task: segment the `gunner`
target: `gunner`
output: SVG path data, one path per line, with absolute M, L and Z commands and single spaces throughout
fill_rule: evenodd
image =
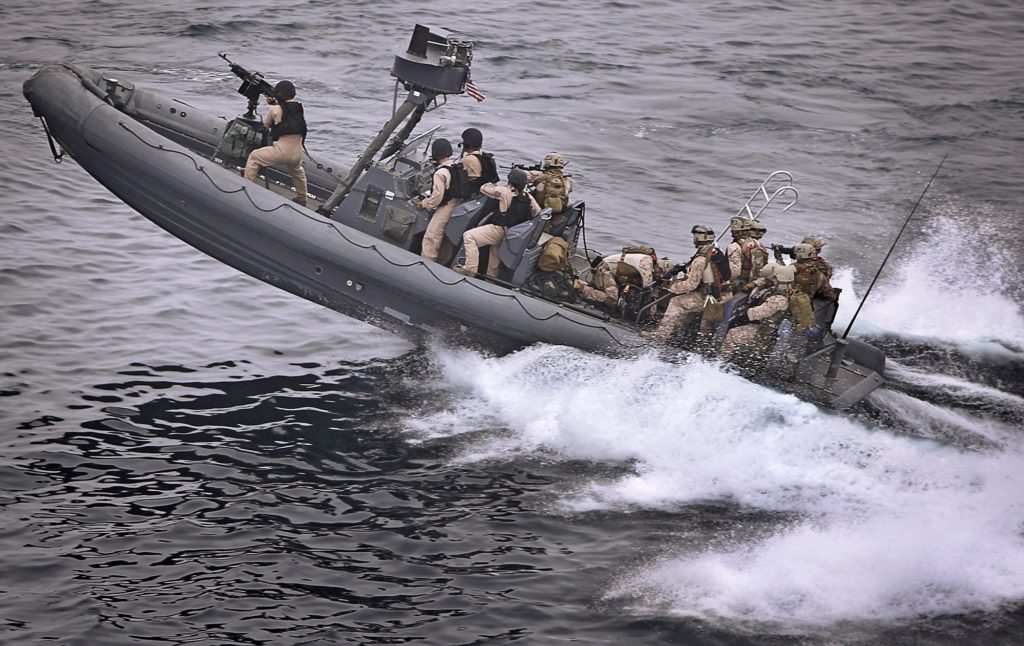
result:
M 263 125 L 268 128 L 273 141 L 272 145 L 259 148 L 250 153 L 243 174 L 247 180 L 255 182 L 261 167 L 278 165 L 286 167 L 290 173 L 296 195 L 292 200 L 305 207 L 307 201 L 307 180 L 302 164 L 304 141 L 307 134 L 307 126 L 304 116 L 303 105 L 295 100 L 296 92 L 294 84 L 288 80 L 282 80 L 274 86 L 273 94 L 266 95 L 267 103 L 271 106 L 263 120 Z

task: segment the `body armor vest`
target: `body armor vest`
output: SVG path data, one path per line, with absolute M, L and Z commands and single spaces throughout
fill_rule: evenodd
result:
M 270 131 L 272 138 L 275 140 L 287 135 L 300 134 L 304 140 L 307 134 L 307 125 L 304 118 L 304 110 L 302 104 L 294 101 L 287 101 L 280 104 L 282 109 L 282 119 L 280 123 L 271 126 Z
M 530 198 L 526 195 L 514 195 L 507 211 L 499 214 L 496 224 L 507 228 L 515 226 L 531 219 L 532 212 Z

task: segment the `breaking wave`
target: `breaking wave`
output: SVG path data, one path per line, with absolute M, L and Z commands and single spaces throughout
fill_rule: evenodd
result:
M 436 387 L 443 405 L 405 420 L 405 430 L 416 442 L 445 437 L 459 449 L 455 460 L 471 463 L 518 460 L 580 461 L 620 467 L 611 476 L 606 469 L 582 477 L 559 493 L 558 513 L 631 515 L 653 510 L 674 512 L 708 504 L 767 514 L 773 519 L 766 530 L 733 529 L 728 538 L 697 547 L 668 545 L 656 563 L 636 567 L 608 584 L 604 600 L 625 605 L 638 614 L 665 614 L 728 621 L 759 629 L 833 627 L 839 622 L 909 621 L 939 614 L 987 609 L 1024 597 L 1024 503 L 1019 496 L 1018 475 L 1024 467 L 1021 441 L 1011 431 L 974 430 L 998 435 L 1002 449 L 967 452 L 956 446 L 890 433 L 867 421 L 832 413 L 747 381 L 716 362 L 695 358 L 672 364 L 650 354 L 633 359 L 610 359 L 562 347 L 535 346 L 498 359 L 467 351 L 435 350 L 443 375 Z M 982 420 L 959 420 L 961 425 L 984 424 Z

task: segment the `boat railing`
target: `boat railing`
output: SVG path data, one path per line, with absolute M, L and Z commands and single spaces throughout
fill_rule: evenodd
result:
M 785 194 L 790 194 L 793 200 L 783 207 L 782 212 L 786 212 L 796 204 L 799 198 L 799 193 L 793 185 L 793 177 L 790 172 L 783 170 L 778 170 L 771 173 L 759 186 L 738 211 L 734 217 L 745 217 L 746 219 L 757 220 L 772 202 L 777 198 Z M 725 230 L 716 238 L 716 242 L 724 236 Z

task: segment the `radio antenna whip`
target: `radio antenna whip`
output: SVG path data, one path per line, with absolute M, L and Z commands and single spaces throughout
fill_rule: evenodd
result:
M 888 260 L 893 252 L 899 240 L 933 181 L 941 169 L 949 153 L 946 153 L 938 165 L 904 223 L 869 286 L 841 338 L 845 340 L 862 308 Z

